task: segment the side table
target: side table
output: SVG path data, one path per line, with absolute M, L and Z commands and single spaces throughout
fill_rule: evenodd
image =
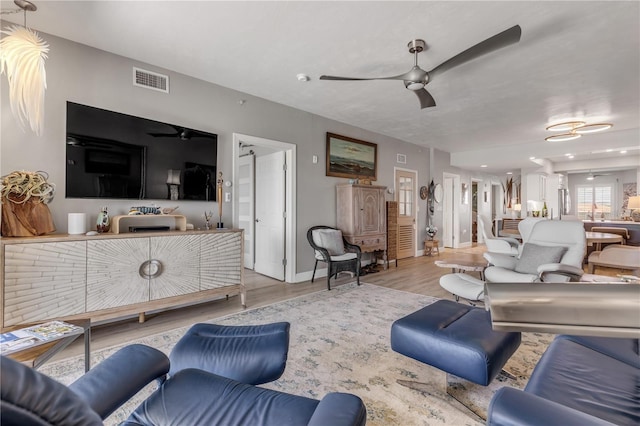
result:
M 84 334 L 85 364 L 85 372 L 88 372 L 90 368 L 90 351 L 91 329 L 91 323 L 90 319 L 77 319 L 75 320 L 65 320 L 65 322 L 81 327 L 84 331 L 63 336 L 59 338 L 37 346 L 25 348 L 9 354 L 8 357 L 36 369 L 42 365 L 52 357 L 73 342 L 80 334 Z M 39 324 L 38 322 L 31 324 L 23 324 L 2 329 L 3 333 Z
M 480 279 L 484 281 L 484 271 L 487 266 L 487 261 L 479 261 L 456 259 L 451 259 L 449 260 L 437 260 L 434 262 L 436 266 L 444 268 L 451 268 L 452 273 L 478 272 L 480 276 Z
M 435 239 L 428 239 L 424 241 L 424 255 L 427 256 L 432 256 L 435 252 L 439 257 L 439 240 Z

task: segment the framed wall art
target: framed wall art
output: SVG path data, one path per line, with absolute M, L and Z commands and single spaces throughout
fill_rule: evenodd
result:
M 339 177 L 354 179 L 360 179 L 373 181 L 377 180 L 377 144 L 338 135 L 331 133 L 327 133 L 326 138 L 326 176 Z

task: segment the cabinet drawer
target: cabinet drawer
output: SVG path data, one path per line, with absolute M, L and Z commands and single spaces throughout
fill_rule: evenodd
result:
M 369 236 L 365 236 L 347 237 L 348 241 L 359 246 L 363 252 L 369 252 L 379 250 L 386 250 L 386 234 L 379 234 L 379 235 Z

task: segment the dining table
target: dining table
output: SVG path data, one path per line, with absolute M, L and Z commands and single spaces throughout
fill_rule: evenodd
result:
M 595 246 L 595 250 L 600 251 L 602 243 L 618 243 L 622 244 L 623 239 L 621 235 L 602 232 L 592 232 L 588 231 L 586 234 L 587 246 Z

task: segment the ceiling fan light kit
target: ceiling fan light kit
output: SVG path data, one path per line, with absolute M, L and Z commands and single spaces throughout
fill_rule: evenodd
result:
M 569 132 L 546 137 L 545 140 L 549 142 L 560 142 L 572 140 L 579 138 L 584 134 L 594 133 L 606 130 L 614 126 L 610 123 L 598 123 L 588 124 L 584 121 L 569 121 L 548 126 L 545 130 L 552 131 L 569 131 Z
M 418 54 L 427 48 L 426 44 L 424 40 L 420 39 L 415 39 L 409 42 L 407 46 L 410 53 L 414 55 L 414 65 L 411 70 L 403 74 L 389 77 L 369 78 L 345 77 L 323 75 L 318 79 L 323 80 L 346 81 L 379 80 L 402 80 L 406 89 L 410 90 L 415 93 L 419 100 L 421 109 L 436 106 L 435 100 L 425 87 L 435 76 L 450 69 L 507 46 L 519 42 L 521 35 L 521 27 L 516 25 L 477 44 L 442 63 L 428 72 L 422 69 L 418 65 Z

